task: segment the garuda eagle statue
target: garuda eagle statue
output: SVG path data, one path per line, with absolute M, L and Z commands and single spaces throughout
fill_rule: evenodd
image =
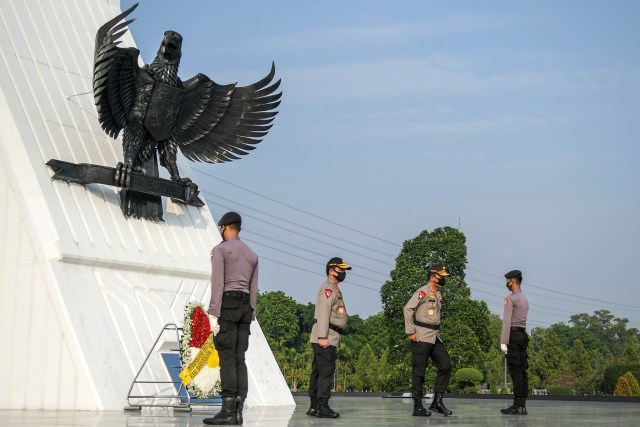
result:
M 123 165 L 119 165 L 122 174 L 119 179 L 123 179 L 133 171 L 155 177 L 159 176 L 158 162 L 168 170 L 171 180 L 183 183 L 197 194 L 197 186 L 188 178 L 181 178 L 176 162 L 178 148 L 189 160 L 213 163 L 232 161 L 254 149 L 271 128 L 282 93 L 275 93 L 281 81 L 273 82 L 275 67 L 273 63 L 269 75 L 250 86 L 240 87 L 235 84 L 220 85 L 201 73 L 183 82 L 177 75 L 181 56 L 182 36 L 175 31 L 166 31 L 156 57 L 151 63 L 141 68 L 138 64 L 139 50 L 135 48 L 119 48 L 119 38 L 128 31 L 126 27 L 135 19 L 123 21 L 139 4 L 136 4 L 106 23 L 97 32 L 95 46 L 93 87 L 99 122 L 106 133 L 115 139 L 123 129 Z M 162 203 L 158 196 L 123 189 L 120 193 L 122 209 L 125 215 L 153 220 L 162 220 Z

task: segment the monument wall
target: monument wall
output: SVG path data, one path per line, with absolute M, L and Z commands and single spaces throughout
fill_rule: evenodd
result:
M 122 159 L 121 142 L 110 139 L 99 127 L 92 96 L 93 51 L 96 28 L 120 12 L 119 1 L 95 0 L 69 0 L 58 2 L 28 0 L 0 2 L 0 195 L 0 227 L 3 239 L 0 245 L 0 383 L 0 408 L 81 409 L 122 409 L 129 386 L 161 328 L 166 323 L 182 324 L 183 310 L 188 301 L 195 299 L 208 304 L 210 270 L 209 251 L 221 240 L 209 208 L 186 207 L 163 198 L 164 223 L 124 218 L 116 188 L 97 185 L 83 186 L 50 180 L 53 172 L 44 165 L 49 159 L 114 166 Z M 294 405 L 293 400 L 258 324 L 254 321 L 248 355 L 250 382 L 249 406 Z M 166 380 L 168 375 L 159 354 L 153 354 L 145 372 L 154 379 Z M 178 163 L 183 176 L 192 176 L 184 157 Z M 134 46 L 129 32 L 125 44 Z M 169 178 L 163 168 L 160 176 Z

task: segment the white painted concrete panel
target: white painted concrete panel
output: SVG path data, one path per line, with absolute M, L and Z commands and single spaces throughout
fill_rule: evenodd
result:
M 91 90 L 94 39 L 96 28 L 119 12 L 119 2 L 103 0 L 25 1 L 0 2 L 0 117 L 0 193 L 5 204 L 0 214 L 3 242 L 0 246 L 0 307 L 3 316 L 0 331 L 4 339 L 1 350 L 0 381 L 13 387 L 0 388 L 0 407 L 59 409 L 121 409 L 130 383 L 162 326 L 169 322 L 181 324 L 185 305 L 193 298 L 208 303 L 211 247 L 221 241 L 208 208 L 197 209 L 164 201 L 165 223 L 155 223 L 123 218 L 116 189 L 95 185 L 84 187 L 51 180 L 52 172 L 43 165 L 51 158 L 115 166 L 122 156 L 120 143 L 105 136 L 98 124 L 91 94 L 82 94 Z M 249 406 L 292 404 L 291 396 L 257 323 L 253 324 L 249 353 L 250 387 Z M 153 378 L 167 379 L 158 354 L 153 356 L 144 371 Z M 184 176 L 190 176 L 189 163 L 180 157 L 178 166 Z M 124 42 L 133 45 L 129 33 Z

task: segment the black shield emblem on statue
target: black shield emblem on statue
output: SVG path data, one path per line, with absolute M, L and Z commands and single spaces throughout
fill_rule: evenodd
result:
M 156 82 L 154 86 L 153 92 L 145 120 L 145 127 L 155 141 L 159 141 L 167 139 L 173 134 L 175 125 L 178 118 L 179 109 L 184 91 L 183 89 Z

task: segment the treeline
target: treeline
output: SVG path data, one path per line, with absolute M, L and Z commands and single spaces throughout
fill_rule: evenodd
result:
M 499 350 L 501 318 L 489 312 L 486 302 L 471 298 L 469 289 L 465 282 L 466 242 L 464 234 L 449 226 L 429 232 L 425 230 L 413 239 L 405 241 L 389 280 L 381 288 L 382 312 L 364 319 L 356 315 L 350 316 L 346 334 L 338 351 L 335 379 L 335 391 L 406 391 L 411 389 L 411 350 L 405 334 L 402 309 L 410 297 L 426 280 L 424 266 L 434 263 L 444 263 L 452 274 L 443 290 L 443 307 L 441 333 L 454 367 L 449 391 L 474 393 L 483 388 L 492 393 L 509 393 L 510 378 L 505 383 L 503 354 Z M 532 330 L 529 351 L 529 376 L 531 389 L 546 389 L 550 394 L 613 395 L 621 378 L 629 371 L 636 380 L 640 379 L 639 330 L 628 327 L 628 320 L 617 317 L 607 310 L 599 310 L 591 314 L 581 313 L 571 316 L 568 322 Z M 291 391 L 307 390 L 312 357 L 309 337 L 314 321 L 314 305 L 299 303 L 281 291 L 263 293 L 258 296 L 257 317 Z M 435 370 L 430 364 L 425 385 L 434 384 Z

